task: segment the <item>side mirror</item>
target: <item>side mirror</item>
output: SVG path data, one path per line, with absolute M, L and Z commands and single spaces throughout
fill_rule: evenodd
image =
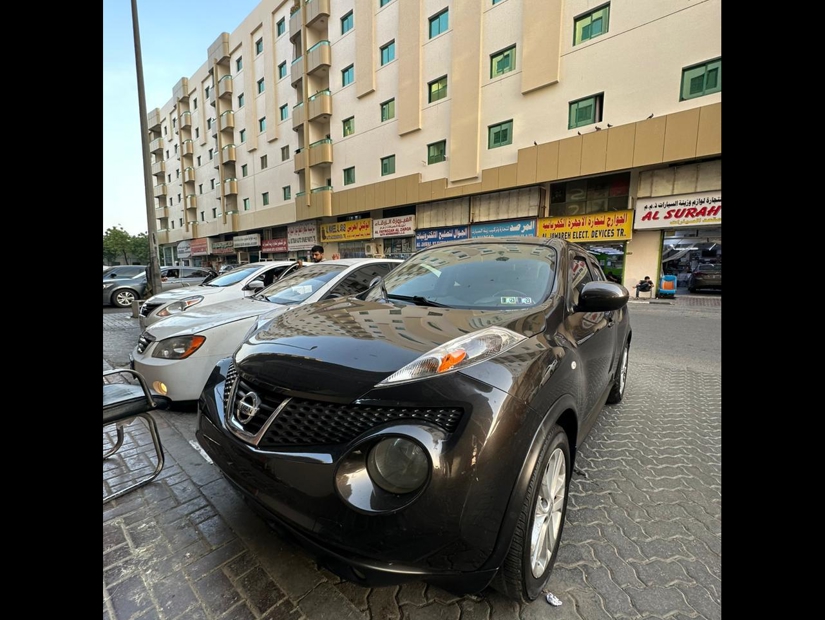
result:
M 256 291 L 264 288 L 264 283 L 260 280 L 254 280 L 246 285 L 243 289 L 250 291 Z
M 577 312 L 607 312 L 617 310 L 625 306 L 629 299 L 629 292 L 623 285 L 604 281 L 594 281 L 586 284 L 583 288 L 579 296 L 579 300 L 574 310 Z

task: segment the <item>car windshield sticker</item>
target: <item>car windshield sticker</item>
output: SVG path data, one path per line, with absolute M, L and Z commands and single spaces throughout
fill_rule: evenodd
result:
M 519 304 L 526 305 L 531 305 L 533 302 L 531 297 L 500 297 L 500 305 L 515 305 Z

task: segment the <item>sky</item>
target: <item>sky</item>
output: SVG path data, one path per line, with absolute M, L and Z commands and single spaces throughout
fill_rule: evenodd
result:
M 131 0 L 103 0 L 103 232 L 112 227 L 121 227 L 133 236 L 148 230 L 142 153 L 141 133 Z M 261 0 L 137 0 L 137 6 L 146 108 L 147 113 L 156 108 L 162 108 L 172 97 L 172 89 L 182 77 L 191 77 L 207 59 L 207 49 L 222 32 L 232 33 Z

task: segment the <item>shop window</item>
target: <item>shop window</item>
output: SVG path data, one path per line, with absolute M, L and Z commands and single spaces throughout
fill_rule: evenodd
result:
M 628 172 L 618 174 L 551 184 L 550 189 L 550 216 L 557 217 L 578 215 L 597 212 L 625 210 L 629 208 L 629 194 L 630 176 Z

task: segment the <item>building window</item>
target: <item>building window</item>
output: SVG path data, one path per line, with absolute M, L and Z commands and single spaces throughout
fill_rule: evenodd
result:
M 283 199 L 286 200 L 290 200 L 291 198 L 291 186 L 286 186 L 282 188 L 283 190 Z
M 429 19 L 429 38 L 431 39 L 447 30 L 449 26 L 449 13 L 448 9 L 445 9 Z
M 205 88 L 205 95 L 208 100 L 210 96 L 211 87 L 208 84 Z
M 603 94 L 599 94 L 571 102 L 569 105 L 569 121 L 568 128 L 570 129 L 588 125 L 602 121 Z
M 382 122 L 389 120 L 395 117 L 395 99 L 390 99 L 380 105 L 381 121 Z
M 169 159 L 170 157 L 169 150 L 167 149 L 165 153 L 166 153 L 166 159 Z
M 260 158 L 260 163 L 261 169 L 266 169 L 268 166 L 268 156 L 263 154 Z
M 354 116 L 342 120 L 342 132 L 344 137 L 348 136 L 354 133 L 355 125 Z
M 285 161 L 289 159 L 289 146 L 281 147 L 281 151 L 282 161 Z
M 201 166 L 202 164 L 202 160 L 201 156 L 197 156 L 197 166 Z
M 214 179 L 210 179 L 210 187 L 211 189 L 215 189 L 215 179 L 213 178 Z
M 434 81 L 433 81 L 428 84 L 428 102 L 432 103 L 433 102 L 445 98 L 447 95 L 447 76 L 444 76 Z
M 549 216 L 576 216 L 598 212 L 613 211 L 621 211 L 629 208 L 630 181 L 630 172 L 608 175 L 551 184 L 549 198 Z
M 345 186 L 355 183 L 355 167 L 351 167 L 343 170 L 343 182 Z
M 211 118 L 207 118 L 207 129 L 211 129 L 212 125 L 212 118 L 210 117 Z
M 197 98 L 193 98 L 193 109 L 196 110 L 198 109 L 198 103 Z
M 503 0 L 492 0 L 492 5 L 495 5 L 502 1 Z
M 341 34 L 344 34 L 353 28 L 353 12 L 351 11 L 341 18 Z
M 281 18 L 277 23 L 277 36 L 279 36 L 285 33 L 285 18 Z
M 386 44 L 380 48 L 381 66 L 385 65 L 395 59 L 395 44 L 394 40 Z
M 259 54 L 263 52 L 263 40 L 264 39 L 260 38 L 255 42 L 255 46 L 256 54 Z
M 250 199 L 248 198 L 244 198 L 243 201 L 243 208 L 246 212 L 247 211 L 250 209 Z
M 350 65 L 341 71 L 342 79 L 342 87 L 348 85 L 353 82 L 354 78 L 354 65 Z
M 240 94 L 239 94 L 237 98 L 237 102 L 238 108 L 240 108 L 244 107 L 244 94 L 242 93 Z
M 574 39 L 573 44 L 577 45 L 607 32 L 609 21 L 609 3 L 574 19 Z
M 241 70 L 243 67 L 243 62 L 242 57 L 240 57 L 236 59 L 236 72 Z
M 492 78 L 514 70 L 515 68 L 515 54 L 516 46 L 512 46 L 504 50 L 495 54 L 491 55 L 491 68 L 490 77 Z
M 199 127 L 195 127 L 195 138 L 199 138 Z
M 261 78 L 257 83 L 257 91 L 259 94 L 264 92 L 265 89 L 265 85 L 264 78 Z
M 241 171 L 242 177 L 247 177 L 248 175 L 248 166 L 247 164 L 243 164 L 241 167 Z
M 286 60 L 278 65 L 278 73 L 279 79 L 286 77 Z
M 176 228 L 175 227 L 175 222 L 173 219 L 171 222 L 172 229 Z
M 381 159 L 381 175 L 384 176 L 396 173 L 395 172 L 395 155 L 391 155 Z
M 199 184 L 199 194 L 203 194 L 203 184 Z
M 266 130 L 266 119 L 267 118 L 263 117 L 258 120 L 259 125 L 259 132 L 262 132 Z
M 382 7 L 388 4 L 391 0 L 379 0 L 379 6 Z
M 214 155 L 214 151 L 213 149 L 209 149 L 208 154 L 210 162 L 213 159 Z
M 167 175 L 167 183 L 171 183 L 171 173 L 170 173 L 168 174 Z
M 245 143 L 246 139 L 246 131 L 245 129 L 241 129 L 239 133 L 240 144 L 241 143 Z
M 692 66 L 682 69 L 682 75 L 680 101 L 698 97 L 721 91 L 721 57 L 701 64 Z
M 217 208 L 213 208 L 212 211 L 212 216 L 213 218 L 217 218 L 218 213 L 217 212 Z
M 512 144 L 512 131 L 513 121 L 511 120 L 494 125 L 488 127 L 488 149 L 496 148 L 502 146 Z
M 200 213 L 200 217 L 201 221 L 205 221 L 205 211 L 201 211 Z
M 279 108 L 280 112 L 280 118 L 282 121 L 287 119 L 288 117 L 288 104 L 284 104 Z
M 264 206 L 269 205 L 269 193 L 265 191 L 262 195 L 262 203 Z

